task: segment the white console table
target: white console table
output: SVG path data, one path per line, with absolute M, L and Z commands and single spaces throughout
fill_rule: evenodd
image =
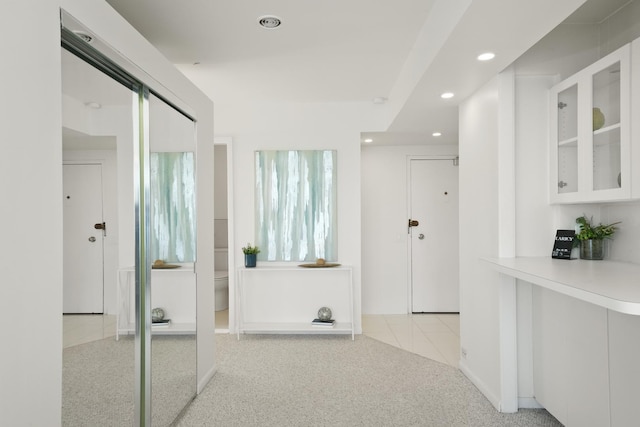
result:
M 241 267 L 237 269 L 235 309 L 238 340 L 241 333 L 319 334 L 351 334 L 352 340 L 355 336 L 352 268 L 348 266 L 341 266 L 326 268 L 304 268 L 297 265 L 261 266 L 253 268 Z M 317 315 L 318 309 L 323 306 L 329 307 L 336 322 L 333 328 L 313 326 L 311 322 Z
M 152 308 L 161 307 L 165 312 L 165 317 L 171 319 L 171 324 L 164 326 L 152 326 L 152 334 L 194 334 L 196 330 L 196 277 L 193 263 L 179 264 L 181 268 L 169 269 L 151 269 L 151 290 Z M 135 334 L 135 266 L 118 269 L 116 340 L 122 334 Z

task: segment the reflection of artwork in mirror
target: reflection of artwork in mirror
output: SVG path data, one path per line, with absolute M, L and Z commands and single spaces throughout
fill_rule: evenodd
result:
M 336 151 L 330 150 L 304 150 L 302 151 L 258 151 L 255 155 L 256 179 L 256 243 L 261 251 L 258 256 L 260 260 L 277 261 L 302 261 L 320 259 L 337 260 L 337 245 L 336 178 L 337 174 Z
M 175 153 L 150 153 L 151 195 L 151 260 L 160 259 L 169 262 L 195 262 L 195 229 L 196 225 L 195 210 L 195 166 L 193 152 L 177 152 Z

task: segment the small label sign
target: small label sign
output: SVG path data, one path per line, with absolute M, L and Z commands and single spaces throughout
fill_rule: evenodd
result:
M 563 259 L 571 259 L 571 254 L 573 246 L 574 246 L 575 232 L 574 230 L 557 230 L 553 249 L 552 254 L 552 258 Z

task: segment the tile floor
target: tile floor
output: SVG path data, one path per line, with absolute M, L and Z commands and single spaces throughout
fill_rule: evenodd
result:
M 445 363 L 457 368 L 460 353 L 459 334 L 459 314 L 405 314 L 403 315 L 363 315 L 362 320 L 363 334 L 370 337 L 386 343 L 440 362 Z
M 459 314 L 406 314 L 404 315 L 362 315 L 363 334 L 367 336 L 397 347 L 458 368 L 460 347 L 459 342 Z M 109 337 L 115 336 L 116 315 L 63 315 L 63 344 L 64 348 Z M 215 312 L 216 324 L 216 333 L 228 333 L 228 310 Z
M 116 315 L 75 315 L 65 314 L 63 317 L 63 348 L 70 347 L 89 342 L 98 340 L 116 335 Z

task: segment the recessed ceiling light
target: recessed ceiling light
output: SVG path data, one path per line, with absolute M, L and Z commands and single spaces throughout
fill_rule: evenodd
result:
M 449 99 L 453 97 L 455 95 L 451 92 L 446 92 L 441 94 L 441 98 L 445 99 Z
M 365 139 L 364 140 L 365 143 L 369 143 L 373 142 L 373 139 L 369 138 Z
M 99 109 L 102 107 L 101 104 L 100 104 L 96 102 L 90 101 L 91 102 L 86 102 L 85 105 L 86 106 L 93 109 Z
M 267 16 L 262 16 L 258 18 L 258 21 L 259 25 L 266 29 L 274 29 L 280 26 L 282 22 L 280 18 L 272 15 L 265 15 Z
M 387 102 L 387 98 L 385 97 L 376 97 L 371 101 L 375 104 L 383 104 Z
M 493 59 L 495 56 L 495 54 L 491 52 L 487 52 L 482 54 L 481 54 L 476 58 L 480 61 L 487 61 Z
M 433 131 L 432 136 L 437 137 L 441 136 L 443 134 L 440 132 L 434 132 Z

